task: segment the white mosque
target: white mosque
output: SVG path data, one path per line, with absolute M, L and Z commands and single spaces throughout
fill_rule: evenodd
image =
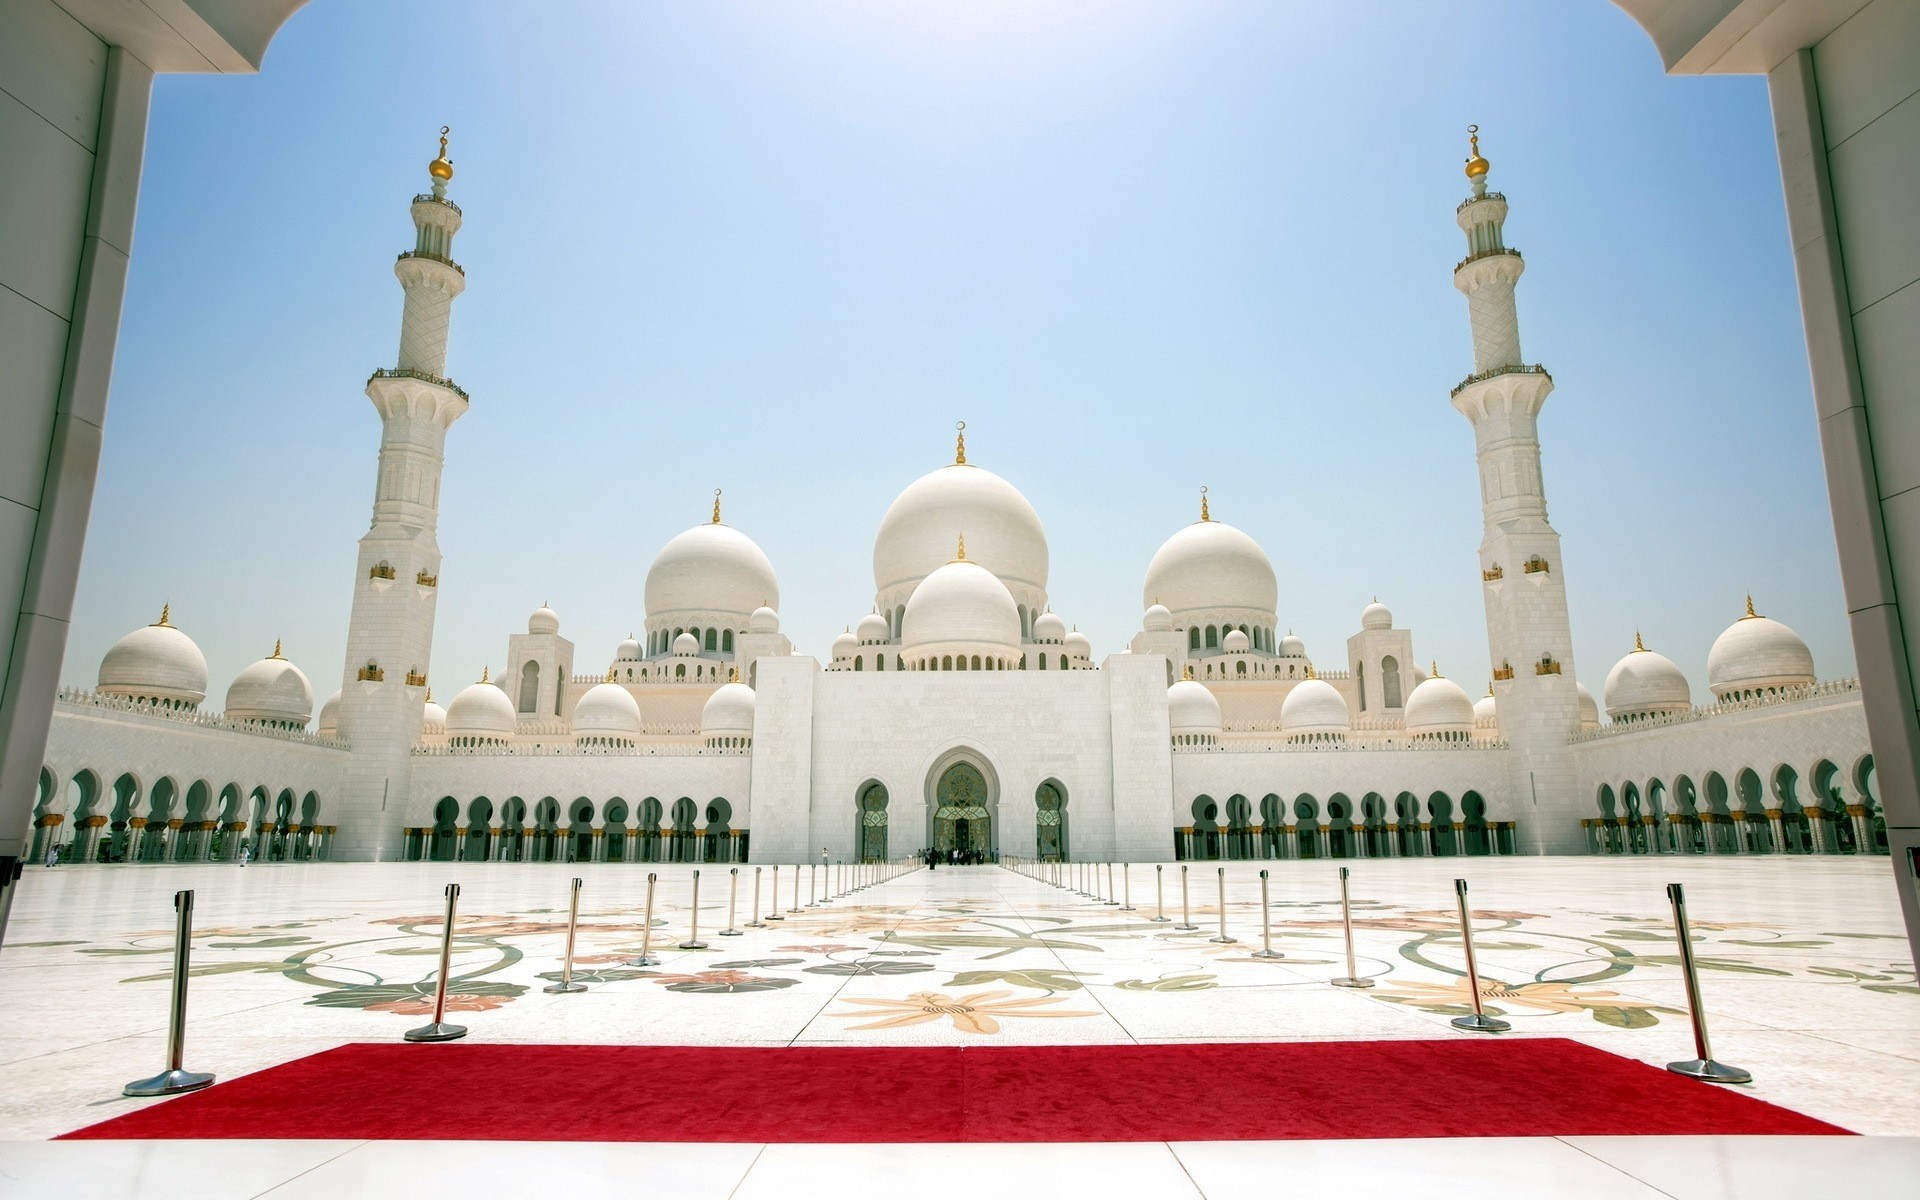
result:
M 443 135 L 429 190 L 410 204 L 417 241 L 394 268 L 406 294 L 398 362 L 365 385 L 384 424 L 371 528 L 361 541 L 341 687 L 315 712 L 309 677 L 276 650 L 231 681 L 221 714 L 206 713 L 207 661 L 168 611 L 109 650 L 93 688 L 61 691 L 42 772 L 33 854 L 110 861 L 266 859 L 781 862 L 897 858 L 927 846 L 1050 859 L 1132 860 L 1546 853 L 1887 853 L 1860 699 L 1853 680 L 1820 681 L 1803 640 L 1748 606 L 1711 647 L 1705 708 L 1673 661 L 1637 643 L 1608 673 L 1600 702 L 1575 682 L 1560 538 L 1548 522 L 1535 421 L 1554 380 L 1522 357 L 1513 295 L 1525 263 L 1503 240 L 1509 202 L 1491 190 L 1475 136 L 1457 221 L 1468 243 L 1453 280 L 1469 303 L 1475 365 L 1450 398 L 1474 429 L 1485 520 L 1479 559 L 1490 651 L 1483 698 L 1418 662 L 1412 636 L 1382 603 L 1368 604 L 1342 650 L 1315 658 L 1279 617 L 1275 570 L 1254 536 L 1214 517 L 1203 494 L 1197 520 L 1172 533 L 1145 568 L 1140 633 L 1104 658 L 1048 604 L 1049 548 L 1041 517 L 1012 483 L 968 459 L 963 425 L 951 461 L 910 484 L 883 513 L 874 545 L 874 608 L 835 640 L 827 662 L 796 654 L 782 630 L 775 566 L 721 511 L 666 543 L 647 573 L 643 632 L 583 661 L 544 605 L 506 642 L 503 671 L 464 685 L 442 709 L 428 688 L 440 565 L 435 533 L 445 436 L 469 399 L 444 373 L 450 311 L 466 280 L 451 251 L 463 214 L 445 193 L 454 173 Z

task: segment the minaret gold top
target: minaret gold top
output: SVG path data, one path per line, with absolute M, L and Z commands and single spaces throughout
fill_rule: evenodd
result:
M 967 465 L 964 431 L 966 424 L 963 420 L 956 423 L 957 434 L 956 438 L 955 465 Z
M 1203 523 L 1211 521 L 1208 497 L 1208 487 L 1203 485 L 1201 489 L 1201 506 L 1200 519 Z
M 721 501 L 722 489 L 715 489 L 714 496 L 711 519 L 711 523 L 717 525 L 722 523 L 721 518 Z
M 964 535 L 963 533 L 958 536 L 957 547 L 957 554 L 955 562 L 966 562 L 966 557 Z
M 1470 157 L 1465 161 L 1464 172 L 1470 180 L 1478 180 L 1484 177 L 1488 172 L 1490 164 L 1479 152 L 1478 127 L 1476 123 L 1468 127 L 1470 138 Z
M 449 126 L 442 125 L 439 142 L 440 148 L 438 157 L 429 163 L 428 168 L 430 175 L 443 183 L 454 178 L 454 165 L 447 156 Z

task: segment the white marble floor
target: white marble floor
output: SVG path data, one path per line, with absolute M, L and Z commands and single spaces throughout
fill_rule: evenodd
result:
M 1226 864 L 1228 944 L 1217 944 L 1216 868 L 1196 863 L 1188 874 L 1195 931 L 1179 932 L 1178 867 L 1164 868 L 1167 923 L 1154 923 L 1154 866 L 1130 868 L 1131 913 L 993 867 L 916 873 L 809 908 L 774 925 L 720 938 L 728 914 L 727 870 L 702 869 L 701 950 L 677 949 L 688 933 L 691 867 L 458 864 L 55 868 L 28 874 L 0 960 L 1 1139 L 41 1139 L 131 1110 L 118 1087 L 162 1065 L 172 891 L 194 887 L 198 908 L 187 1065 L 231 1077 L 349 1041 L 390 1040 L 421 1020 L 432 983 L 444 882 L 463 884 L 450 1004 L 476 1040 L 764 1045 L 1206 1041 L 1459 1036 L 1446 1023 L 1466 1000 L 1451 878 L 1470 878 L 1485 1002 L 1513 1019 L 1516 1034 L 1568 1036 L 1655 1064 L 1690 1054 L 1663 884 L 1686 882 L 1718 1056 L 1754 1071 L 1751 1093 L 1863 1133 L 1920 1136 L 1920 1003 L 1886 860 L 1580 859 L 1372 861 L 1351 864 L 1359 969 L 1378 983 L 1362 993 L 1327 986 L 1344 968 L 1332 864 L 1270 863 L 1274 962 L 1251 957 L 1260 937 L 1259 864 Z M 1498 1142 L 1306 1143 L 1032 1147 L 639 1146 L 494 1142 L 424 1149 L 400 1143 L 9 1143 L 0 1147 L 0 1195 L 161 1195 L 187 1155 L 212 1156 L 237 1191 L 209 1191 L 205 1174 L 185 1174 L 200 1200 L 217 1195 L 395 1194 L 393 1180 L 501 1182 L 531 1171 L 555 1194 L 599 1195 L 600 1176 L 660 1179 L 666 1194 L 756 1196 L 776 1182 L 797 1196 L 817 1177 L 849 1196 L 921 1169 L 939 1186 L 941 1156 L 1001 1164 L 1015 1194 L 1096 1194 L 1129 1194 L 1237 1196 L 1263 1178 L 1409 1180 L 1430 1194 L 1438 1178 L 1571 1195 L 1752 1195 L 1743 1181 L 1790 1178 L 1752 1165 L 1786 1154 L 1865 1172 L 1920 1166 L 1906 1140 L 1538 1139 Z M 587 993 L 555 997 L 539 990 L 558 969 L 569 878 L 585 878 L 577 964 Z M 973 1012 L 906 1026 L 863 1028 L 929 991 Z M 642 941 L 641 904 L 648 870 L 661 874 L 652 947 L 664 965 L 644 971 L 623 965 Z M 71 1163 L 109 1191 L 43 1190 Z M 736 922 L 748 921 L 754 868 L 744 868 Z M 781 909 L 792 907 L 792 868 L 781 870 Z

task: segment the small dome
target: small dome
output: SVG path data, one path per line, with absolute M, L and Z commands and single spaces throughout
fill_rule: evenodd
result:
M 1306 650 L 1303 640 L 1290 633 L 1279 641 L 1279 655 L 1283 657 L 1306 658 Z
M 1151 602 L 1164 602 L 1172 613 L 1217 609 L 1243 609 L 1270 616 L 1277 605 L 1277 582 L 1270 559 L 1253 537 L 1223 522 L 1204 518 L 1181 529 L 1164 542 L 1149 564 L 1143 594 Z
M 324 737 L 334 737 L 338 735 L 338 725 L 339 711 L 342 695 L 341 691 L 336 691 L 322 705 L 316 725 L 316 733 Z M 444 709 L 441 716 L 444 725 Z M 436 704 L 431 708 L 439 708 Z
M 1071 658 L 1090 660 L 1092 656 L 1092 650 L 1090 639 L 1084 634 L 1075 630 L 1068 633 L 1064 639 L 1064 646 Z
M 305 728 L 313 711 L 313 692 L 309 681 L 299 668 L 281 656 L 280 644 L 276 643 L 273 655 L 249 665 L 232 682 L 226 695 L 225 714 L 230 719 Z
M 559 618 L 552 609 L 543 604 L 528 617 L 527 629 L 530 635 L 558 635 L 560 628 Z
M 1221 709 L 1218 701 L 1205 686 L 1191 679 L 1184 679 L 1173 684 L 1168 690 L 1170 730 L 1173 735 L 1218 734 L 1222 727 Z
M 682 632 L 673 639 L 672 646 L 672 653 L 677 656 L 695 656 L 701 651 L 698 639 L 691 633 Z
M 1282 705 L 1280 719 L 1283 732 L 1291 737 L 1318 734 L 1344 734 L 1349 730 L 1351 718 L 1345 699 L 1331 683 L 1315 678 L 1310 678 L 1294 686 L 1288 693 Z
M 649 619 L 664 618 L 678 612 L 748 614 L 759 608 L 778 606 L 778 587 L 773 567 L 760 547 L 736 529 L 716 521 L 694 527 L 674 537 L 662 549 L 649 568 L 644 587 L 645 607 Z
M 1163 605 L 1156 602 L 1146 608 L 1143 618 L 1143 629 L 1148 632 L 1167 632 L 1172 630 L 1173 620 L 1170 610 Z
M 1065 638 L 1067 631 L 1065 623 L 1059 616 L 1050 612 L 1045 612 L 1035 620 L 1033 626 L 1033 639 L 1036 643 L 1049 644 L 1059 643 Z
M 1251 643 L 1248 634 L 1238 629 L 1231 629 L 1222 640 L 1222 647 L 1225 652 L 1237 654 L 1249 652 Z
M 1407 731 L 1417 737 L 1469 733 L 1474 721 L 1474 704 L 1463 690 L 1451 680 L 1435 674 L 1430 676 L 1413 689 L 1404 706 L 1404 718 Z
M 632 738 L 640 735 L 642 727 L 641 711 L 634 697 L 618 683 L 607 681 L 595 685 L 582 696 L 575 707 L 572 719 L 572 731 L 576 737 L 607 737 Z
M 468 686 L 458 693 L 447 709 L 446 729 L 449 735 L 457 737 L 511 738 L 516 730 L 516 716 L 513 705 L 504 690 L 491 682 L 480 682 Z
M 909 647 L 940 643 L 969 643 L 1011 648 L 1020 644 L 1020 623 L 1016 604 L 1010 592 L 997 576 L 973 562 L 962 559 L 951 562 L 931 573 L 915 588 L 906 605 L 902 623 L 902 642 Z
M 844 631 L 841 635 L 836 636 L 832 644 L 831 653 L 831 659 L 835 661 L 850 658 L 855 654 L 859 644 L 858 638 L 850 631 Z
M 1690 688 L 1684 674 L 1678 666 L 1661 654 L 1645 649 L 1636 635 L 1636 648 L 1616 663 L 1604 683 L 1603 694 L 1608 714 L 1615 719 L 1639 717 L 1671 712 L 1685 712 L 1691 708 Z
M 423 731 L 440 733 L 445 731 L 447 720 L 447 712 L 445 708 L 432 700 L 430 692 L 423 706 L 423 718 L 422 725 Z M 337 702 L 340 693 L 336 693 L 334 698 L 328 702 L 330 706 Z M 325 709 L 323 709 L 323 720 L 325 715 Z
M 96 690 L 104 694 L 195 707 L 205 698 L 209 671 L 203 654 L 193 640 L 169 623 L 170 608 L 164 608 L 159 622 L 130 632 L 111 647 L 101 662 Z
M 636 639 L 630 636 L 619 644 L 616 651 L 616 661 L 639 661 L 642 657 L 642 650 L 641 643 Z
M 753 611 L 749 619 L 749 632 L 755 634 L 773 634 L 779 632 L 779 616 L 773 608 L 763 605 Z
M 1363 609 L 1360 619 L 1362 630 L 1386 630 L 1393 628 L 1393 616 L 1390 610 L 1376 599 Z
M 1725 630 L 1716 640 L 1708 653 L 1708 683 L 1717 698 L 1724 698 L 1750 691 L 1766 691 L 1810 685 L 1816 680 L 1812 656 L 1805 643 L 1789 626 L 1754 613 L 1749 599 L 1747 614 Z
M 1598 728 L 1601 723 L 1599 706 L 1596 699 L 1588 688 L 1581 684 L 1576 684 L 1579 719 L 1579 727 L 1583 732 Z
M 870 613 L 857 624 L 855 636 L 861 644 L 883 644 L 890 640 L 891 633 L 890 624 L 886 618 L 876 613 Z
M 1473 709 L 1474 724 L 1482 726 L 1492 726 L 1497 724 L 1497 704 L 1496 697 L 1491 693 L 1474 702 Z
M 738 682 L 731 682 L 715 690 L 706 701 L 701 714 L 701 731 L 703 735 L 730 734 L 750 734 L 753 730 L 756 696 L 751 688 Z

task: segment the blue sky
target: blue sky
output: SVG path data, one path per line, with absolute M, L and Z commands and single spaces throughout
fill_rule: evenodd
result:
M 1109 654 L 1137 631 L 1145 564 L 1210 486 L 1214 513 L 1260 540 L 1279 573 L 1280 620 L 1331 666 L 1375 594 L 1414 632 L 1416 651 L 1477 692 L 1489 673 L 1476 553 L 1480 530 L 1472 435 L 1447 393 L 1472 368 L 1465 303 L 1452 287 L 1465 125 L 1477 121 L 1528 270 L 1519 292 L 1524 346 L 1558 381 L 1541 424 L 1551 516 L 1563 536 L 1579 677 L 1595 690 L 1638 628 L 1705 692 L 1705 652 L 1746 594 L 1807 637 L 1823 677 L 1853 673 L 1763 80 L 1665 77 L 1639 28 L 1609 3 L 960 0 L 548 4 L 479 0 L 314 0 L 277 37 L 259 77 L 162 76 L 157 89 L 107 439 L 64 678 L 86 685 L 109 644 L 168 602 L 211 660 L 214 708 L 233 674 L 281 638 L 323 697 L 339 685 L 355 550 L 369 516 L 378 426 L 362 382 L 395 356 L 401 293 L 390 272 L 440 124 L 451 123 L 469 290 L 456 306 L 449 371 L 474 397 L 449 439 L 440 535 L 445 558 L 432 675 L 442 699 L 504 657 L 506 637 L 549 600 L 590 672 L 642 621 L 645 569 L 669 536 L 704 519 L 713 487 L 780 572 L 785 630 L 815 655 L 872 605 L 871 537 L 894 494 L 950 457 L 954 421 L 968 421 L 970 457 L 1024 490 L 1051 536 L 1053 607 Z

